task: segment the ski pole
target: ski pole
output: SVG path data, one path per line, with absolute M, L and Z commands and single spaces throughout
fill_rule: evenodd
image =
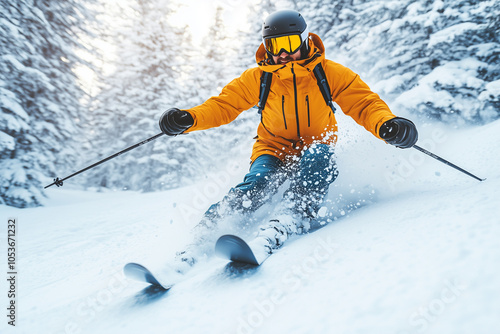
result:
M 95 167 L 120 155 L 138 147 L 150 142 L 158 138 L 163 135 L 165 134 L 162 132 L 141 142 L 127 148 L 106 158 L 91 165 L 68 176 L 62 179 L 60 179 L 57 177 L 55 178 L 53 183 L 48 185 L 43 188 L 46 189 L 54 185 L 58 187 L 64 186 L 63 185 L 63 181 L 64 181 L 77 175 L 90 169 Z
M 483 178 L 485 179 L 480 178 L 465 170 L 446 160 L 422 148 L 416 145 L 412 147 L 423 153 L 428 155 L 433 158 L 453 168 L 462 172 L 479 181 L 483 181 L 487 179 Z

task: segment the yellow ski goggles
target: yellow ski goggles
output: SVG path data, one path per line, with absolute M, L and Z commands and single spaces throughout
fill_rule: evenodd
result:
M 308 31 L 306 30 L 301 34 L 297 34 L 274 37 L 264 38 L 264 45 L 267 52 L 274 56 L 278 56 L 282 51 L 288 54 L 292 54 L 298 51 L 308 36 Z
M 264 44 L 267 51 L 274 56 L 278 56 L 282 51 L 288 54 L 292 54 L 298 51 L 302 44 L 301 36 L 297 35 L 287 35 L 289 36 L 272 37 L 264 40 Z

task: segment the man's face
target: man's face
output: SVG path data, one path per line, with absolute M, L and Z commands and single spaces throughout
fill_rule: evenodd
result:
M 275 64 L 285 64 L 291 61 L 299 60 L 301 57 L 301 50 L 299 49 L 298 51 L 290 55 L 285 52 L 281 52 L 278 56 L 272 56 L 273 60 Z

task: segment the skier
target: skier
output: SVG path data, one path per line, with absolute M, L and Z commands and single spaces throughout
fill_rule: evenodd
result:
M 309 227 L 309 220 L 315 218 L 331 183 L 335 181 L 338 174 L 334 157 L 337 128 L 332 101 L 336 102 L 343 112 L 351 117 L 375 136 L 399 148 L 410 148 L 416 143 L 418 135 L 415 125 L 409 120 L 395 116 L 386 104 L 350 69 L 325 58 L 325 49 L 320 38 L 313 33 L 309 33 L 306 22 L 300 13 L 292 10 L 281 10 L 271 14 L 265 19 L 262 29 L 262 43 L 256 53 L 258 67 L 249 69 L 225 86 L 219 96 L 212 97 L 202 104 L 188 110 L 169 109 L 160 118 L 160 128 L 166 134 L 172 136 L 215 127 L 231 122 L 242 112 L 258 105 L 261 117 L 251 157 L 251 166 L 243 181 L 237 185 L 219 202 L 210 207 L 197 227 L 199 240 L 204 230 L 213 228 L 221 218 L 233 213 L 251 214 L 273 196 L 286 179 L 290 180 L 290 187 L 285 192 L 281 207 L 269 221 L 260 226 L 255 244 L 264 247 L 268 253 L 281 246 L 290 235 L 306 232 Z M 193 251 L 179 253 L 179 259 L 190 266 L 197 261 Z M 264 79 L 263 73 L 270 73 L 270 79 Z

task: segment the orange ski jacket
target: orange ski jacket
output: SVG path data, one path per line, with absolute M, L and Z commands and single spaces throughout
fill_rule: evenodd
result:
M 317 35 L 310 33 L 309 44 L 309 53 L 306 59 L 275 65 L 270 63 L 264 47 L 261 43 L 256 55 L 258 67 L 246 70 L 241 76 L 233 80 L 223 88 L 219 96 L 212 97 L 202 104 L 187 110 L 193 116 L 194 124 L 185 133 L 215 127 L 231 122 L 242 112 L 251 108 L 259 102 L 260 80 L 263 71 L 272 72 L 273 76 L 269 94 L 257 131 L 256 141 L 253 147 L 251 159 L 253 161 L 260 155 L 269 154 L 285 160 L 292 156 L 300 155 L 302 150 L 314 143 L 334 144 L 336 140 L 337 122 L 331 109 L 325 102 L 313 73 L 314 66 L 321 62 L 330 86 L 332 98 L 340 107 L 342 111 L 379 138 L 379 128 L 386 121 L 395 117 L 385 102 L 375 93 L 352 70 L 325 58 L 325 51 L 322 41 Z

